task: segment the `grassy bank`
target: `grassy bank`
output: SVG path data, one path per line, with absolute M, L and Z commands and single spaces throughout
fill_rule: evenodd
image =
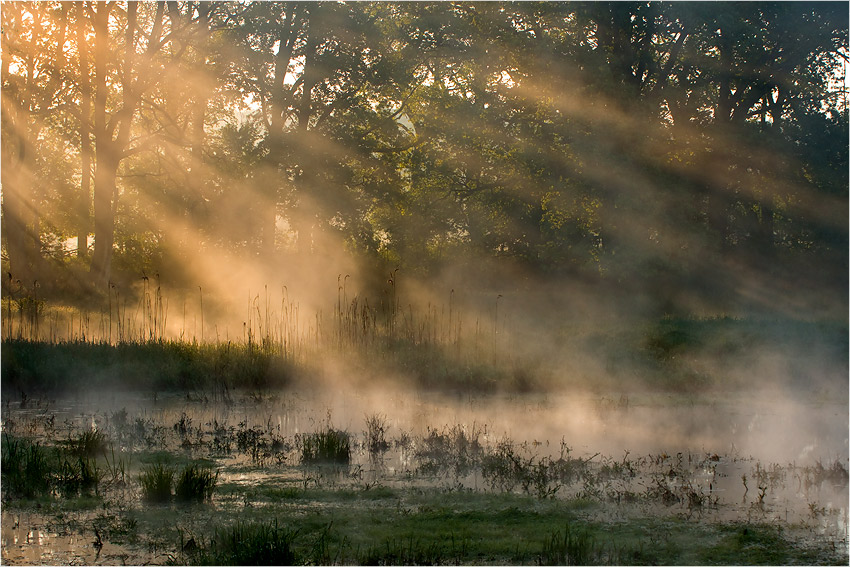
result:
M 579 387 L 605 391 L 653 390 L 697 393 L 711 389 L 735 390 L 750 388 L 788 386 L 813 392 L 828 391 L 839 395 L 846 390 L 848 335 L 846 323 L 722 318 L 665 318 L 651 323 L 603 329 L 565 326 L 558 335 L 544 337 L 549 350 L 543 355 L 529 350 L 527 344 L 506 342 L 496 353 L 458 338 L 449 343 L 401 334 L 323 345 L 321 339 L 295 357 L 283 344 L 267 341 L 201 343 L 160 340 L 116 343 L 82 341 L 48 342 L 19 339 L 5 340 L 2 345 L 2 387 L 5 392 L 33 394 L 95 388 L 110 388 L 152 391 L 205 391 L 217 397 L 235 389 L 282 388 L 298 378 L 322 372 L 322 361 L 335 357 L 344 360 L 352 381 L 374 374 L 401 376 L 404 385 L 430 390 L 482 392 L 518 392 Z
M 232 388 L 278 388 L 286 386 L 294 375 L 295 367 L 276 353 L 253 346 L 233 343 L 207 344 L 168 341 L 110 344 L 78 341 L 53 343 L 13 340 L 2 343 L 2 386 L 4 391 L 32 395 L 43 393 L 61 394 L 101 389 L 151 391 L 184 391 L 203 390 L 225 396 Z

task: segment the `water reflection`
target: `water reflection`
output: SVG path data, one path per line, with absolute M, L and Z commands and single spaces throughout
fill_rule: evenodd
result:
M 752 395 L 698 399 L 669 395 L 598 396 L 572 393 L 521 396 L 449 397 L 418 392 L 348 391 L 242 393 L 227 403 L 211 403 L 198 396 L 141 396 L 114 394 L 31 404 L 24 408 L 9 402 L 3 408 L 3 431 L 54 443 L 86 429 L 105 432 L 119 453 L 156 450 L 176 451 L 192 458 L 212 458 L 221 469 L 220 482 L 238 487 L 350 487 L 367 490 L 378 485 L 399 488 L 436 486 L 448 490 L 511 491 L 558 498 L 587 498 L 612 504 L 610 514 L 627 514 L 622 505 L 637 506 L 642 513 L 677 514 L 713 521 L 783 522 L 846 542 L 848 525 L 848 411 L 845 403 L 821 400 L 801 401 Z M 62 532 L 62 524 L 48 525 L 46 515 L 22 513 L 2 516 L 3 563 L 60 564 L 158 561 L 156 553 L 128 545 L 95 544 L 95 535 L 82 530 Z M 342 466 L 308 467 L 300 464 L 298 437 L 329 427 L 349 432 L 353 444 L 350 462 Z M 383 444 L 377 450 L 367 428 L 380 424 Z M 91 525 L 95 512 L 81 512 L 75 521 L 82 526 Z

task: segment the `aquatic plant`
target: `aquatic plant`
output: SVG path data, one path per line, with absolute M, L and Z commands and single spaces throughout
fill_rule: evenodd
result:
M 141 484 L 143 497 L 150 502 L 165 502 L 171 499 L 172 493 L 172 486 L 174 481 L 175 469 L 162 463 L 155 463 L 144 468 L 139 479 Z
M 236 441 L 237 449 L 242 452 L 251 456 L 253 463 L 261 464 L 263 454 L 267 444 L 264 438 L 264 431 L 259 425 L 248 429 L 244 423 L 240 423 L 240 428 L 236 434 Z
M 553 531 L 544 543 L 543 550 L 539 559 L 539 565 L 587 565 L 600 563 L 602 558 L 594 540 L 585 529 L 575 533 L 568 522 L 562 531 L 558 530 Z
M 116 458 L 114 447 L 113 445 L 110 449 L 110 454 L 105 455 L 104 464 L 105 462 L 105 470 L 107 477 L 107 482 L 111 485 L 125 486 L 126 482 L 126 472 L 128 465 L 128 461 L 122 456 Z
M 51 471 L 46 450 L 39 444 L 23 439 L 16 439 L 4 433 L 2 447 L 2 464 L 0 468 L 2 472 L 2 485 L 7 497 L 19 497 L 30 498 L 47 493 L 49 489 Z
M 329 425 L 325 430 L 306 435 L 301 438 L 301 459 L 303 464 L 318 463 L 333 463 L 346 464 L 350 461 L 351 451 L 350 436 L 348 432 L 335 429 Z
M 202 501 L 206 499 L 210 499 L 217 483 L 218 477 L 218 471 L 214 471 L 207 467 L 194 463 L 185 467 L 178 477 L 175 487 L 175 495 L 179 500 L 186 501 Z
M 494 489 L 499 489 L 503 491 L 510 491 L 518 484 L 525 475 L 526 469 L 531 463 L 520 457 L 515 450 L 512 442 L 508 439 L 503 439 L 481 459 L 482 475 L 486 482 Z
M 478 465 L 483 453 L 483 448 L 478 438 L 484 433 L 475 423 L 469 428 L 460 425 L 446 426 L 442 429 L 428 427 L 427 433 L 416 452 L 416 457 L 421 460 L 420 468 L 426 473 L 438 473 L 444 471 L 449 471 L 456 475 L 465 474 Z
M 283 528 L 275 521 L 268 524 L 263 524 L 239 522 L 227 528 L 217 528 L 208 548 L 199 550 L 191 559 L 192 563 L 202 565 L 294 565 L 300 563 L 298 556 L 293 548 L 293 541 L 297 532 Z
M 389 428 L 386 416 L 381 414 L 374 414 L 365 416 L 366 429 L 366 447 L 370 453 L 378 453 L 387 451 L 390 445 L 386 440 L 385 435 Z
M 104 433 L 94 428 L 82 432 L 74 439 L 68 441 L 69 450 L 75 455 L 81 457 L 94 457 L 104 452 L 109 441 Z
M 101 476 L 100 470 L 97 465 L 94 459 L 90 459 L 82 456 L 78 456 L 72 459 L 64 458 L 59 473 L 57 481 L 59 490 L 67 497 L 85 493 L 90 493 L 93 489 L 96 493 Z
M 813 467 L 807 467 L 806 472 L 811 473 L 813 485 L 819 485 L 824 482 L 829 482 L 837 486 L 847 486 L 848 482 L 848 471 L 840 461 L 836 460 L 830 464 L 824 465 L 822 461 L 818 459 Z

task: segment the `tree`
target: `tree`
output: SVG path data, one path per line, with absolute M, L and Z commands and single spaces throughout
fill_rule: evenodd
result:
M 364 6 L 323 3 L 255 3 L 241 15 L 238 40 L 243 49 L 231 80 L 243 97 L 260 104 L 265 157 L 258 171 L 267 192 L 259 196 L 267 205 L 262 221 L 262 252 L 267 255 L 273 253 L 277 220 L 285 216 L 297 237 L 299 250 L 308 253 L 321 232 L 352 228 L 364 213 L 364 178 L 353 172 L 376 167 L 398 139 L 396 98 L 392 97 L 398 69 L 392 69 L 381 16 L 387 11 L 381 4 Z
M 39 166 L 38 146 L 50 116 L 62 102 L 60 95 L 63 89 L 64 46 L 67 29 L 67 6 L 50 3 L 29 4 L 17 3 L 4 3 L 2 7 L 3 31 L 2 38 L 4 55 L 2 65 L 3 95 L 2 100 L 3 133 L 2 170 L 4 232 L 6 248 L 13 276 L 29 285 L 43 273 L 40 238 L 42 201 L 37 180 Z M 55 25 L 50 21 L 55 17 Z
M 35 279 L 46 256 L 57 266 L 74 236 L 81 265 L 92 228 L 96 239 L 89 271 L 100 290 L 119 272 L 139 274 L 172 257 L 188 258 L 223 247 L 247 252 L 269 264 L 290 246 L 305 256 L 328 246 L 428 274 L 455 257 L 488 259 L 533 274 L 584 279 L 655 290 L 695 289 L 734 263 L 767 277 L 801 271 L 802 262 L 838 262 L 847 220 L 831 213 L 847 201 L 845 145 L 846 107 L 830 80 L 847 49 L 846 6 L 792 3 L 714 4 L 602 3 L 360 3 L 197 2 L 113 3 L 12 3 L 3 8 L 3 184 L 4 245 L 11 267 L 26 280 Z M 732 297 L 742 269 L 713 287 Z

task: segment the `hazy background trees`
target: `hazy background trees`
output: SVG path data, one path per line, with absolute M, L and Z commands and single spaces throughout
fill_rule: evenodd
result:
M 569 282 L 645 304 L 657 314 L 781 308 L 846 312 L 848 232 L 847 6 L 841 3 L 545 3 L 7 2 L 2 4 L 2 190 L 4 289 L 40 287 L 44 294 L 75 302 L 156 273 L 175 287 L 196 288 L 215 264 L 233 272 L 251 266 L 259 281 L 277 285 L 316 267 L 343 274 L 351 264 L 379 280 L 396 268 L 425 281 L 464 272 L 489 289 L 540 282 Z

